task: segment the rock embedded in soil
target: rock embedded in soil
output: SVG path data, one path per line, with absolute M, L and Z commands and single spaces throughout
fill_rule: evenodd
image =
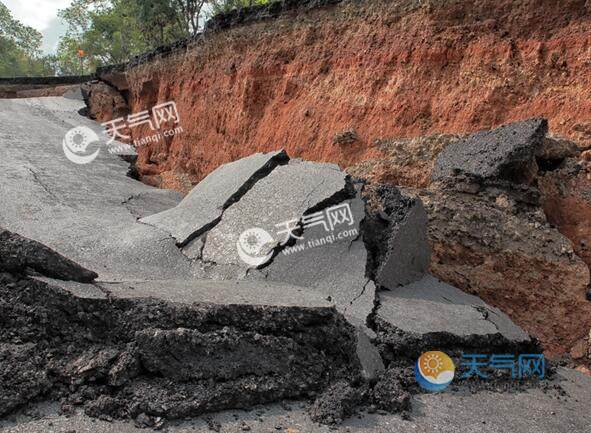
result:
M 530 184 L 537 171 L 535 156 L 537 150 L 549 129 L 546 119 L 534 119 L 526 121 L 505 125 L 489 131 L 478 132 L 451 144 L 444 149 L 439 155 L 432 175 L 434 180 L 440 180 L 446 177 L 463 174 L 479 182 L 504 180 Z

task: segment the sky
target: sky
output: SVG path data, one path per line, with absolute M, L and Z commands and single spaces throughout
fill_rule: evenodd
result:
M 42 50 L 46 53 L 54 53 L 57 47 L 59 37 L 65 33 L 66 27 L 57 17 L 58 10 L 69 6 L 72 0 L 1 0 L 8 8 L 12 12 L 12 16 L 24 24 L 35 28 L 43 34 L 43 41 Z

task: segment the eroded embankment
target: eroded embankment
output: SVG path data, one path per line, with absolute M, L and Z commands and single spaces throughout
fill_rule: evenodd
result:
M 425 135 L 435 132 L 464 133 L 534 116 L 548 117 L 552 131 L 591 145 L 591 77 L 591 49 L 589 4 L 583 0 L 556 1 L 459 1 L 427 2 L 409 1 L 385 2 L 369 0 L 316 7 L 309 2 L 292 2 L 282 14 L 278 5 L 268 17 L 218 30 L 207 30 L 202 38 L 161 55 L 147 56 L 126 69 L 103 70 L 99 76 L 120 90 L 133 113 L 148 109 L 158 102 L 175 101 L 179 109 L 184 133 L 139 148 L 138 169 L 148 183 L 185 190 L 220 165 L 258 151 L 271 151 L 282 145 L 294 157 L 335 162 L 345 166 L 382 154 L 378 139 Z M 145 125 L 130 130 L 136 140 L 154 133 Z M 102 120 L 111 118 L 108 108 L 96 114 Z M 233 24 L 231 16 L 220 24 Z
M 436 157 L 455 137 L 429 133 L 464 133 L 538 115 L 548 118 L 552 134 L 571 138 L 577 144 L 558 142 L 557 148 L 544 158 L 535 183 L 539 185 L 544 216 L 537 204 L 524 213 L 519 199 L 503 194 L 478 200 L 468 194 L 450 199 L 439 193 L 422 194 L 431 217 L 430 240 L 436 256 L 431 269 L 437 276 L 500 307 L 530 331 L 543 335 L 554 299 L 568 292 L 575 294 L 559 311 L 585 311 L 585 269 L 572 265 L 572 249 L 566 244 L 550 254 L 536 244 L 564 244 L 558 233 L 544 227 L 549 222 L 572 241 L 575 253 L 591 265 L 589 223 L 590 207 L 588 175 L 577 166 L 581 150 L 591 145 L 590 73 L 591 69 L 590 9 L 587 1 L 513 3 L 507 1 L 384 2 L 369 0 L 358 3 L 344 2 L 293 2 L 220 17 L 195 41 L 182 41 L 172 47 L 136 59 L 127 66 L 103 69 L 99 74 L 105 82 L 90 87 L 90 114 L 103 121 L 131 112 L 136 113 L 168 100 L 177 103 L 183 132 L 139 147 L 137 167 L 144 183 L 185 191 L 221 164 L 260 151 L 267 151 L 282 146 L 294 157 L 335 162 L 364 178 L 411 187 L 428 188 Z M 561 340 L 542 337 L 553 352 L 566 352 L 587 333 L 586 313 L 576 314 L 577 325 L 564 322 L 556 324 Z M 137 141 L 153 134 L 149 127 L 139 125 L 127 131 Z M 397 138 L 425 136 L 429 138 L 404 140 Z

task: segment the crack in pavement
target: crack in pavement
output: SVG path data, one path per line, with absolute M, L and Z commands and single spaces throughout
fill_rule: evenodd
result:
M 52 199 L 61 204 L 65 206 L 65 205 L 62 201 L 45 183 L 40 180 L 39 175 L 37 172 L 30 167 L 29 166 L 25 166 L 26 169 L 31 173 L 36 184 L 38 184 Z
M 486 307 L 482 306 L 471 305 L 471 307 L 472 307 L 482 314 L 484 320 L 490 323 L 494 326 L 498 333 L 501 333 L 501 331 L 497 324 L 492 320 L 489 318 L 491 312 Z
M 214 209 L 220 213 L 210 221 L 201 224 L 201 226 L 187 234 L 182 234 L 176 241 L 177 247 L 182 248 L 187 246 L 194 240 L 213 229 L 221 222 L 226 211 L 238 202 L 262 180 L 266 178 L 278 167 L 288 164 L 290 159 L 284 149 L 273 153 L 266 162 L 257 168 L 241 185 L 237 186 L 235 190 L 223 191 L 223 193 L 230 193 L 228 197 L 220 206 Z M 164 212 L 174 211 L 176 207 L 181 214 L 187 206 L 187 202 L 191 203 L 195 198 L 190 195 L 196 190 L 194 189 L 185 198 L 180 204 Z M 208 175 L 202 182 L 214 182 L 210 179 L 217 179 L 223 171 L 225 166 L 222 166 Z M 256 157 L 265 157 L 271 154 L 257 154 Z M 171 229 L 167 228 L 176 239 L 178 235 L 173 234 Z M 152 218 L 160 214 L 156 214 L 145 218 Z M 234 173 L 227 173 L 231 177 Z

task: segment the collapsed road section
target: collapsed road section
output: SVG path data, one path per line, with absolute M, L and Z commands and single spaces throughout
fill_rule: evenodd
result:
M 16 133 L 2 143 L 0 234 L 0 415 L 6 416 L 40 401 L 59 401 L 62 413 L 75 413 L 79 408 L 91 417 L 133 419 L 145 426 L 160 426 L 164 419 L 185 418 L 227 409 L 244 409 L 285 399 L 310 400 L 309 416 L 320 423 L 338 423 L 362 407 L 413 414 L 412 398 L 422 390 L 410 379 L 418 354 L 431 349 L 445 350 L 456 361 L 464 349 L 482 353 L 540 353 L 539 343 L 511 321 L 502 311 L 429 275 L 430 252 L 427 237 L 427 215 L 421 200 L 390 185 L 368 185 L 347 175 L 335 165 L 291 159 L 283 150 L 251 156 L 216 169 L 181 200 L 177 194 L 148 187 L 126 176 L 126 164 L 105 152 L 88 166 L 77 166 L 66 159 L 59 145 L 62 136 L 76 123 L 94 125 L 77 113 L 83 101 L 61 98 L 0 101 L 3 125 Z M 501 376 L 492 385 L 511 389 L 511 377 Z M 456 386 L 478 390 L 480 386 L 458 380 Z M 544 386 L 538 381 L 524 382 L 523 388 Z M 25 122 L 40 126 L 31 134 Z M 13 109 L 19 116 L 6 115 Z

